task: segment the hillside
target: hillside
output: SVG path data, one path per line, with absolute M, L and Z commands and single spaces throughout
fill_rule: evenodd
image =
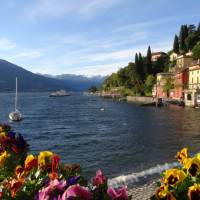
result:
M 95 86 L 98 87 L 104 82 L 107 77 L 103 76 L 98 76 L 88 77 L 81 75 L 67 74 L 63 74 L 54 76 L 46 74 L 42 75 L 46 77 L 52 78 L 63 81 L 71 90 L 79 91 L 83 91 L 88 90 L 91 86 Z
M 54 76 L 50 75 L 35 74 L 31 72 L 26 70 L 23 68 L 16 65 L 5 60 L 0 59 L 0 92 L 9 91 L 13 91 L 15 88 L 15 78 L 18 77 L 19 81 L 19 87 L 20 91 L 29 91 L 27 92 L 36 91 L 49 91 L 61 89 L 64 89 L 72 91 L 81 91 L 88 90 L 92 85 L 97 86 L 101 85 L 105 79 L 106 78 L 101 76 L 97 76 L 89 78 L 88 77 L 70 74 L 66 74 Z
M 175 35 L 174 40 L 173 47 L 168 53 L 162 52 L 151 52 L 151 48 L 149 45 L 146 55 L 143 55 L 139 52 L 135 54 L 135 61 L 133 60 L 128 63 L 128 65 L 123 67 L 115 73 L 111 74 L 104 82 L 102 85 L 103 90 L 107 92 L 111 91 L 114 89 L 118 88 L 120 93 L 124 96 L 130 95 L 135 96 L 151 96 L 153 87 L 156 82 L 156 77 L 157 73 L 173 71 L 176 64 L 176 60 L 171 59 L 170 56 L 172 53 L 177 55 L 184 55 L 188 53 L 193 54 L 194 58 L 198 59 L 200 52 L 200 22 L 196 27 L 194 24 L 186 25 L 188 24 L 181 25 L 179 35 Z M 156 58 L 155 56 L 159 54 L 161 55 Z M 170 84 L 166 85 L 167 88 Z
M 23 68 L 9 62 L 5 60 L 0 60 L 0 92 L 5 91 L 13 91 L 15 88 L 15 78 L 18 77 L 19 81 L 19 85 L 20 91 L 47 91 L 59 89 L 63 88 L 64 89 L 68 90 L 70 88 L 62 81 L 51 78 L 49 78 L 39 75 L 35 74 L 24 69 Z

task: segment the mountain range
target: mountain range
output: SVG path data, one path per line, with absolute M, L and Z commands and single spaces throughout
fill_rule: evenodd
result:
M 78 75 L 66 74 L 54 76 L 45 74 L 45 75 L 33 73 L 21 67 L 9 62 L 5 60 L 0 59 L 0 92 L 6 92 L 15 90 L 15 78 L 18 77 L 19 86 L 19 90 L 22 91 L 32 92 L 33 91 L 51 91 L 55 90 L 64 89 L 70 91 L 82 91 L 86 90 L 91 86 L 93 85 L 98 86 L 104 81 L 106 77 L 98 76 L 93 77 L 89 78 L 84 76 Z

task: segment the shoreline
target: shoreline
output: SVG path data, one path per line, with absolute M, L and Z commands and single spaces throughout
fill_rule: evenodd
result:
M 132 187 L 129 189 L 128 190 L 128 194 L 131 195 L 131 200 L 150 200 L 150 198 L 154 195 L 157 188 L 156 180 L 152 181 L 136 187 Z

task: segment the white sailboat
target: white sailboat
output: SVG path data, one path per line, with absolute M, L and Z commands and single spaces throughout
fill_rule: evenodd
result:
M 10 113 L 9 115 L 9 119 L 13 121 L 21 121 L 23 119 L 22 115 L 18 109 L 17 110 L 18 98 L 18 80 L 16 76 L 16 86 L 15 101 L 15 111 Z

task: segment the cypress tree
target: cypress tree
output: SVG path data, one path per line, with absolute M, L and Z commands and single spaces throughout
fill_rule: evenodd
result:
M 188 30 L 187 25 L 182 25 L 180 30 L 179 39 L 179 45 L 180 49 L 179 49 L 181 53 L 185 54 L 187 52 L 186 39 L 188 35 Z
M 179 40 L 177 35 L 175 35 L 173 47 L 173 51 L 178 54 L 179 52 Z
M 151 60 L 152 58 L 151 49 L 149 45 L 147 52 L 146 61 L 146 67 L 145 71 L 146 75 L 152 74 L 152 61 Z
M 199 22 L 197 29 L 197 32 L 196 30 L 198 40 L 200 40 L 200 24 Z
M 139 64 L 139 72 L 140 78 L 143 82 L 145 79 L 145 77 L 144 66 L 143 58 L 140 52 L 139 54 L 138 62 Z
M 138 54 L 136 52 L 135 57 L 135 65 L 137 69 L 138 63 Z

